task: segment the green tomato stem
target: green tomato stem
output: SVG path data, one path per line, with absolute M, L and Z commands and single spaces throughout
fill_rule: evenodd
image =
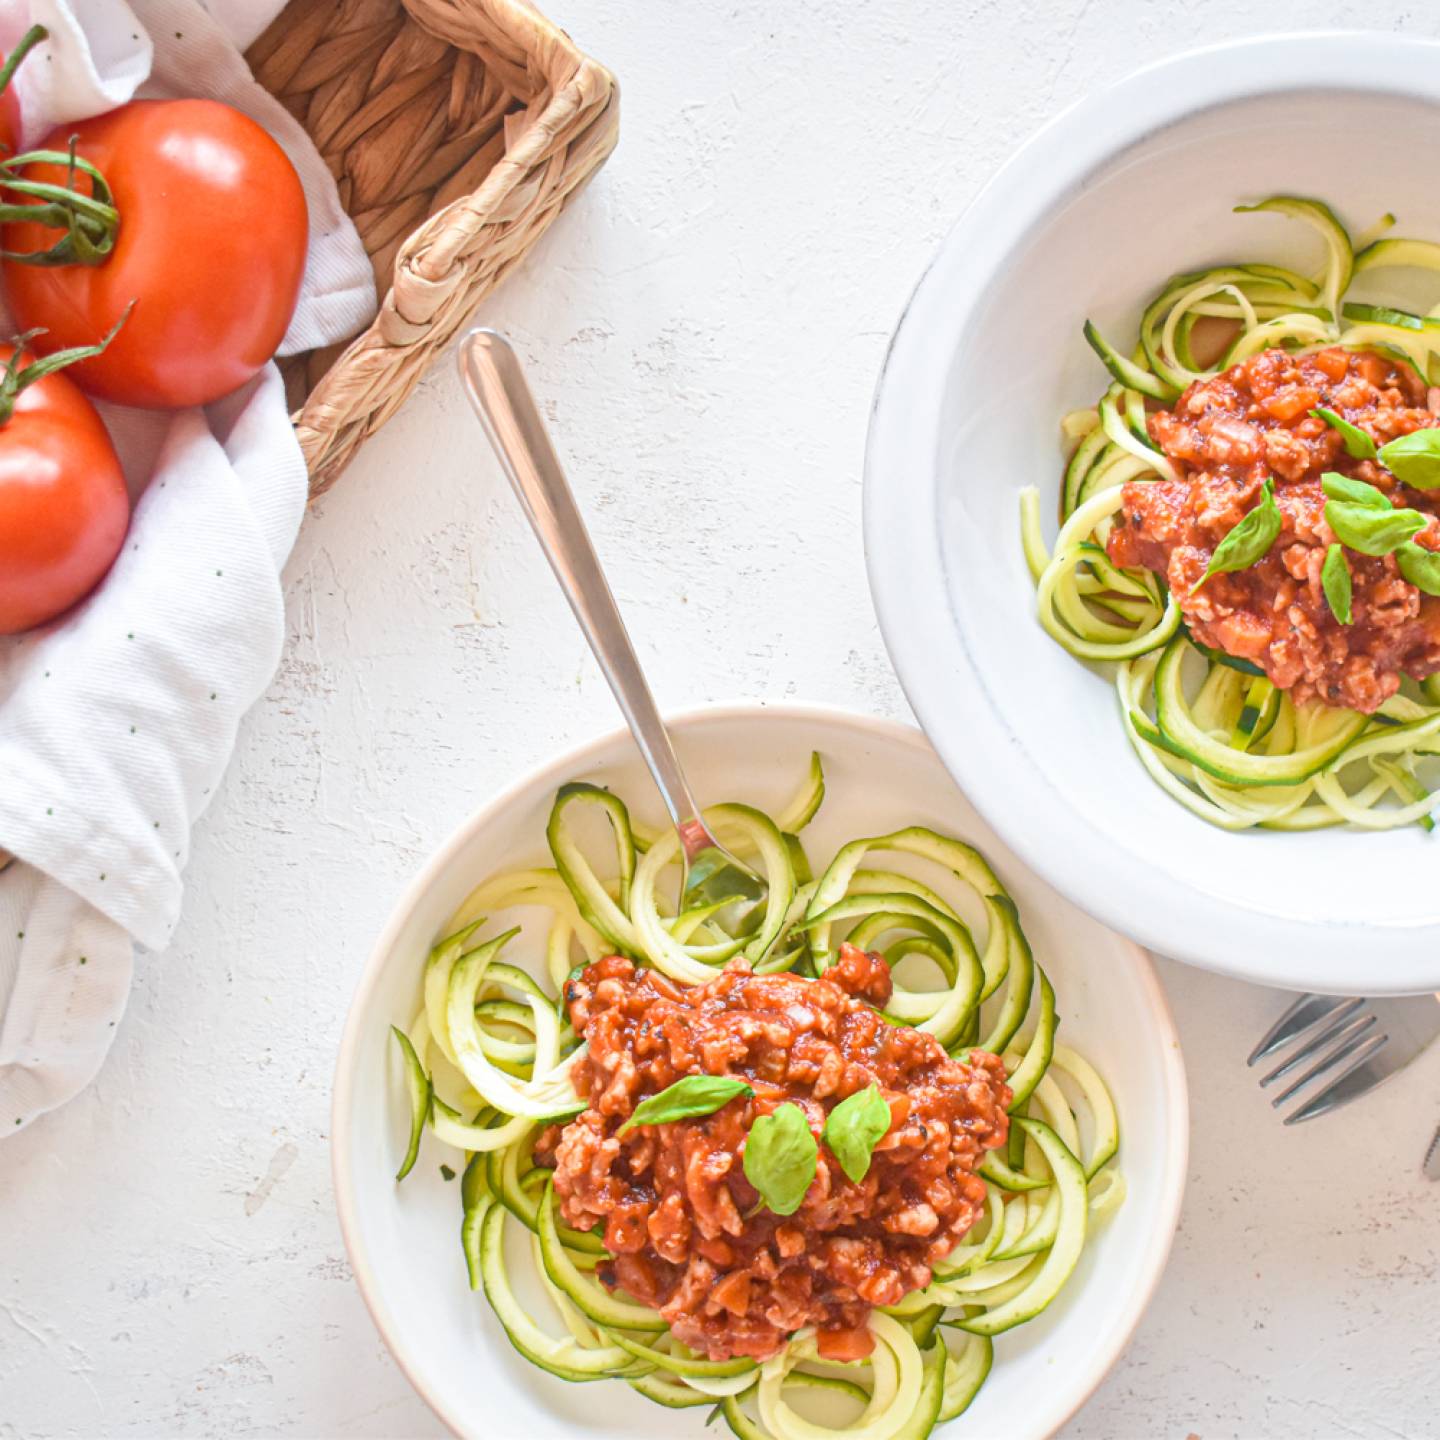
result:
M 35 45 L 48 38 L 48 30 L 42 25 L 37 24 L 32 26 L 21 38 L 0 67 L 0 93 L 4 92 L 13 78 L 20 64 Z
M 12 418 L 18 396 L 27 387 L 79 361 L 94 357 L 104 351 L 127 320 L 134 305 L 133 300 L 116 323 L 100 342 L 92 345 L 67 348 L 33 360 L 27 365 L 21 365 L 26 345 L 37 336 L 46 333 L 43 328 L 32 329 L 13 338 L 14 351 L 0 372 L 0 428 Z
M 111 189 L 99 169 L 76 153 L 77 137 L 72 136 L 67 151 L 35 150 L 0 161 L 0 189 L 42 202 L 34 205 L 0 202 L 0 223 L 33 223 L 67 232 L 47 249 L 32 252 L 0 251 L 4 258 L 34 266 L 51 267 L 75 264 L 100 265 L 114 248 L 120 220 Z M 24 178 L 23 168 L 35 164 L 63 165 L 68 173 L 66 185 Z M 87 195 L 76 189 L 77 177 L 83 174 L 91 180 L 91 193 Z

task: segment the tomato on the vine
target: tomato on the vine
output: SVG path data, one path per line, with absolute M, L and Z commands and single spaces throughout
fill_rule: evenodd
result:
M 14 192 L 22 204 L 51 199 L 24 188 L 35 183 L 73 189 L 80 198 L 85 245 L 78 263 L 36 264 L 9 256 L 2 265 L 12 315 L 20 328 L 44 330 L 32 343 L 44 353 L 92 344 L 115 327 L 133 301 L 130 316 L 105 351 L 74 366 L 74 382 L 100 397 L 131 405 L 168 409 L 208 403 L 244 384 L 272 357 L 283 338 L 298 299 L 307 252 L 308 219 L 304 194 L 293 164 L 265 130 L 233 107 L 207 100 L 132 101 L 114 111 L 56 130 L 39 148 L 57 157 L 71 145 L 85 167 L 72 173 L 65 164 L 34 163 L 23 166 Z M 67 230 L 14 218 L 0 230 L 4 250 L 32 257 L 66 241 Z M 106 191 L 114 220 L 106 219 Z
M 99 414 L 80 390 L 62 373 L 45 373 L 46 361 L 27 373 L 35 358 L 9 345 L 0 346 L 0 548 L 0 634 L 15 634 L 51 620 L 89 593 L 104 576 L 121 548 L 129 524 L 129 500 L 120 461 Z

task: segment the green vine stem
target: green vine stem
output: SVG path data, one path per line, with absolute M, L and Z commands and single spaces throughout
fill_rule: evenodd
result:
M 48 38 L 48 30 L 42 25 L 37 24 L 31 26 L 12 50 L 0 68 L 0 95 L 5 92 L 17 69 L 28 53 L 38 44 Z
M 65 236 L 46 249 L 33 252 L 0 250 L 0 255 L 20 263 L 48 267 L 76 264 L 99 265 L 112 252 L 120 223 L 111 188 L 98 168 L 76 154 L 77 137 L 72 136 L 67 151 L 35 150 L 0 161 L 0 190 L 15 192 L 39 203 L 0 203 L 0 223 L 31 223 L 66 231 Z M 24 168 L 34 164 L 60 165 L 66 167 L 66 185 L 20 178 Z M 86 195 L 75 188 L 80 173 L 91 181 L 91 194 Z
M 12 418 L 18 396 L 27 387 L 75 363 L 98 355 L 105 350 L 128 319 L 134 304 L 133 300 L 116 323 L 100 342 L 92 345 L 67 348 L 33 360 L 27 365 L 20 365 L 26 345 L 37 336 L 47 332 L 42 328 L 31 329 L 13 339 L 14 350 L 0 372 L 0 428 Z
M 75 264 L 98 265 L 113 251 L 119 220 L 110 188 L 99 170 L 76 154 L 76 137 L 72 136 L 67 151 L 37 150 L 0 160 L 0 189 L 28 198 L 33 204 L 0 201 L 0 223 L 31 223 L 65 232 L 62 238 L 43 250 L 32 252 L 0 251 L 4 257 L 20 263 L 46 267 Z M 49 34 L 43 25 L 33 25 L 0 65 L 0 94 L 4 93 L 26 55 Z M 25 178 L 24 168 L 37 163 L 64 166 L 67 180 L 64 186 Z M 87 195 L 75 188 L 79 174 L 89 177 L 91 193 Z

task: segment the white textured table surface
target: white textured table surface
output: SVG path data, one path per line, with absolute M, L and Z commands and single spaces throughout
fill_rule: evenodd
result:
M 244 730 L 228 783 L 198 832 L 183 925 L 169 954 L 141 957 L 133 1002 L 99 1082 L 66 1109 L 0 1146 L 0 1436 L 430 1436 L 442 1433 L 385 1353 L 353 1285 L 333 1215 L 327 1134 L 331 1071 L 345 1006 L 371 940 L 403 883 L 456 821 L 518 770 L 616 720 L 611 701 L 446 369 L 438 370 L 309 519 L 288 574 L 291 640 L 279 678 Z M 891 324 L 937 239 L 991 171 L 1038 123 L 1087 91 L 1155 55 L 1260 29 L 1264 10 L 1241 0 L 1049 0 L 788 4 L 553 0 L 552 13 L 623 79 L 625 115 L 620 151 L 484 315 L 514 336 L 533 369 L 663 705 L 784 695 L 907 717 L 872 616 L 861 557 L 859 478 L 868 404 Z M 1419 1178 L 1419 1155 L 1440 1115 L 1440 1057 L 1330 1121 L 1283 1132 L 1243 1069 L 1243 1053 L 1280 1002 L 1276 995 L 1163 965 L 1190 1064 L 1194 1127 L 1191 1187 L 1169 1271 L 1125 1359 L 1066 1432 L 1071 1437 L 1440 1435 L 1440 1188 Z M 1435 34 L 1440 22 L 1412 0 L 1372 0 L 1368 24 Z M 1354 23 L 1354 6 L 1314 0 L 1308 24 Z

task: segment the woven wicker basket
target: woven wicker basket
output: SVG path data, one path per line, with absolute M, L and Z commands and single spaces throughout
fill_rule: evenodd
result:
M 348 345 L 310 352 L 283 362 L 298 435 L 310 472 L 312 498 L 328 488 L 367 438 L 390 418 L 483 298 L 525 254 L 613 149 L 618 136 L 618 92 L 611 73 L 578 51 L 568 37 L 522 0 L 292 0 L 247 54 L 254 74 L 303 124 L 328 164 L 375 267 L 377 290 L 384 298 L 374 324 Z

